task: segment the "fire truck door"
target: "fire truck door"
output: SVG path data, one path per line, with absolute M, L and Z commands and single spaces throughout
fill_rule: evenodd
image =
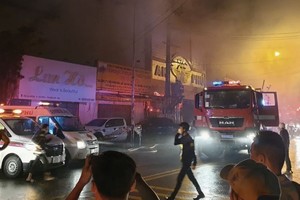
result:
M 195 95 L 195 108 L 200 109 L 202 112 L 203 102 L 203 92 L 201 92 Z
M 256 116 L 257 118 L 263 126 L 278 126 L 279 122 L 279 118 L 278 105 L 277 96 L 276 92 L 257 92 L 256 95 L 257 102 L 258 108 L 258 113 Z

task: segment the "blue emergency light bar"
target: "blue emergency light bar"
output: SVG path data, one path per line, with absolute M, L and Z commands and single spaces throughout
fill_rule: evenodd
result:
M 217 86 L 230 85 L 240 85 L 240 81 L 214 81 L 213 84 L 213 86 Z

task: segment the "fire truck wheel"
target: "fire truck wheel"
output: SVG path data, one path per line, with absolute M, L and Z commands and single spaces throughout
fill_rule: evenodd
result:
M 13 156 L 9 156 L 5 161 L 3 167 L 3 171 L 6 177 L 11 178 L 15 178 L 22 174 L 22 163 L 19 157 L 15 155 L 11 155 Z

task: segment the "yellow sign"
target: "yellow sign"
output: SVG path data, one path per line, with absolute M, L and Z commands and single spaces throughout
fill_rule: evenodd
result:
M 176 77 L 177 80 L 181 81 L 182 84 L 188 84 L 191 82 L 190 78 L 191 80 L 192 69 L 191 71 L 190 63 L 183 58 L 184 57 L 176 56 L 172 61 L 171 66 L 171 70 L 172 74 Z
M 179 56 L 175 57 L 172 61 L 170 79 L 171 83 L 175 83 L 176 79 L 181 81 L 183 83 L 182 84 L 191 86 L 196 87 L 204 87 L 205 85 L 205 73 L 197 72 L 192 70 L 191 67 L 190 63 L 189 63 L 183 58 Z M 158 80 L 165 81 L 166 69 L 166 64 L 163 62 L 158 61 L 153 59 L 152 64 L 152 79 Z
M 166 64 L 163 62 L 158 61 L 154 60 L 152 62 L 152 79 L 161 80 L 165 81 L 166 69 Z M 171 75 L 170 77 L 170 81 L 173 82 L 175 82 L 175 77 Z

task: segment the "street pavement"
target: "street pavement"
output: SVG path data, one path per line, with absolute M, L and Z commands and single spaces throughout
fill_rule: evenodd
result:
M 175 186 L 178 173 L 180 168 L 179 153 L 180 151 L 178 146 L 174 146 L 172 142 L 165 144 L 138 146 L 133 146 L 127 143 L 109 143 L 101 144 L 101 151 L 112 150 L 117 150 L 129 154 L 136 161 L 139 171 L 143 176 L 147 182 L 157 193 L 161 199 L 170 194 Z M 15 179 L 8 179 L 0 172 L 0 200 L 35 200 L 44 199 L 63 200 L 72 189 L 80 177 L 81 169 L 84 163 L 83 161 L 74 161 L 70 166 L 54 170 L 53 175 L 57 178 L 52 181 L 43 181 L 42 175 L 36 176 L 36 182 L 32 183 L 25 182 L 26 174 L 19 178 Z M 206 196 L 205 200 L 222 200 L 229 199 L 228 195 L 229 187 L 227 183 L 219 178 L 219 173 L 222 167 L 229 163 L 236 163 L 249 157 L 246 151 L 241 152 L 226 156 L 217 160 L 207 162 L 199 160 L 197 168 L 193 171 L 202 189 Z M 294 173 L 289 177 L 300 184 L 300 138 L 296 138 L 291 141 L 290 154 Z M 176 199 L 181 200 L 190 200 L 197 195 L 195 188 L 186 177 Z M 90 189 L 91 185 L 89 183 L 84 189 L 80 196 L 80 200 L 94 199 Z M 129 200 L 136 200 L 141 199 L 138 193 L 135 192 L 130 194 Z

